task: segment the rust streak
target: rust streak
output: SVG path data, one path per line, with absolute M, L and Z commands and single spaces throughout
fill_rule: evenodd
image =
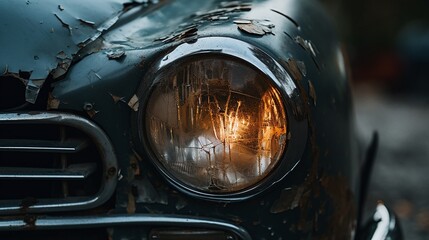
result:
M 21 211 L 25 212 L 32 206 L 38 203 L 38 200 L 36 198 L 30 197 L 31 198 L 26 198 L 22 200 L 20 205 L 21 209 Z

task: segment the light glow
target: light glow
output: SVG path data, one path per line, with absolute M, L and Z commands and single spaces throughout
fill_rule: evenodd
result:
M 272 171 L 281 158 L 286 146 L 287 122 L 285 111 L 280 94 L 277 89 L 266 76 L 246 65 L 234 60 L 214 58 L 207 58 L 184 63 L 160 74 L 156 80 L 157 84 L 150 96 L 145 115 L 147 136 L 150 144 L 157 158 L 162 164 L 175 178 L 192 187 L 207 192 L 231 192 L 238 191 L 253 185 L 260 181 Z

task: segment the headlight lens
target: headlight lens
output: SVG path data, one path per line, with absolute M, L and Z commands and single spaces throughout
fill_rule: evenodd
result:
M 211 193 L 227 193 L 240 191 L 256 184 L 267 176 L 276 166 L 280 160 L 286 147 L 287 135 L 287 119 L 281 95 L 273 83 L 263 74 L 249 65 L 237 59 L 225 57 L 202 56 L 171 65 L 156 77 L 143 117 L 145 122 L 146 136 L 153 153 L 169 175 L 196 190 Z

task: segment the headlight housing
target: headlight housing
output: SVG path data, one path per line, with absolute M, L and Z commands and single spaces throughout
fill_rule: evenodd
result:
M 205 48 L 205 42 L 213 42 L 217 40 L 208 38 L 190 44 L 186 43 L 178 47 L 159 62 L 139 89 L 138 94 L 143 106 L 138 110 L 136 123 L 138 134 L 138 139 L 144 150 L 167 179 L 181 190 L 212 199 L 226 199 L 231 200 L 255 191 L 262 186 L 268 186 L 283 178 L 298 162 L 296 158 L 284 161 L 291 134 L 285 96 L 294 92 L 293 82 L 285 71 L 271 59 L 267 58 L 262 62 L 260 57 L 268 57 L 263 52 L 235 42 L 239 40 L 227 39 L 226 44 L 217 42 L 221 50 L 212 49 L 200 51 L 199 47 Z M 246 56 L 236 51 L 237 46 L 250 54 Z M 275 71 L 271 71 L 268 67 L 269 61 L 273 61 Z M 283 75 L 284 81 L 280 82 L 276 75 Z M 266 69 L 261 68 L 262 64 Z

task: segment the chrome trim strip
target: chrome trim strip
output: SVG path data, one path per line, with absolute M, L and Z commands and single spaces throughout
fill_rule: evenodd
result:
M 37 199 L 34 205 L 27 206 L 24 202 L 8 200 L 0 200 L 0 215 L 22 213 L 37 213 L 44 212 L 65 211 L 89 209 L 96 207 L 104 203 L 111 197 L 115 190 L 117 182 L 117 175 L 118 167 L 112 144 L 106 134 L 94 123 L 82 117 L 67 113 L 43 112 L 32 112 L 30 113 L 4 113 L 0 114 L 0 124 L 49 124 L 62 125 L 76 128 L 86 133 L 96 144 L 102 160 L 103 180 L 99 192 L 92 196 L 84 197 L 77 197 L 62 199 Z
M 5 179 L 10 181 L 17 180 L 25 180 L 29 179 L 44 180 L 73 180 L 86 179 L 90 175 L 96 171 L 96 163 L 85 163 L 83 164 L 77 164 L 71 165 L 65 169 L 34 168 L 14 168 L 10 167 L 0 168 L 0 179 Z
M 249 233 L 243 228 L 228 222 L 207 218 L 186 216 L 168 215 L 163 216 L 151 214 L 136 214 L 132 215 L 126 214 L 119 214 L 117 215 L 102 215 L 94 216 L 72 217 L 26 217 L 26 219 L 22 219 L 0 220 L 0 231 L 34 230 L 77 229 L 84 228 L 114 227 L 135 225 L 179 227 L 186 227 L 205 228 L 219 230 L 229 231 L 235 234 L 240 238 L 244 240 L 250 240 L 252 239 Z
M 43 140 L 27 140 L 5 139 L 0 139 L 0 150 L 3 151 L 29 152 L 44 152 L 67 153 L 72 153 L 77 152 L 87 146 L 87 141 L 81 141 L 77 139 L 71 139 L 64 142 L 53 141 Z

